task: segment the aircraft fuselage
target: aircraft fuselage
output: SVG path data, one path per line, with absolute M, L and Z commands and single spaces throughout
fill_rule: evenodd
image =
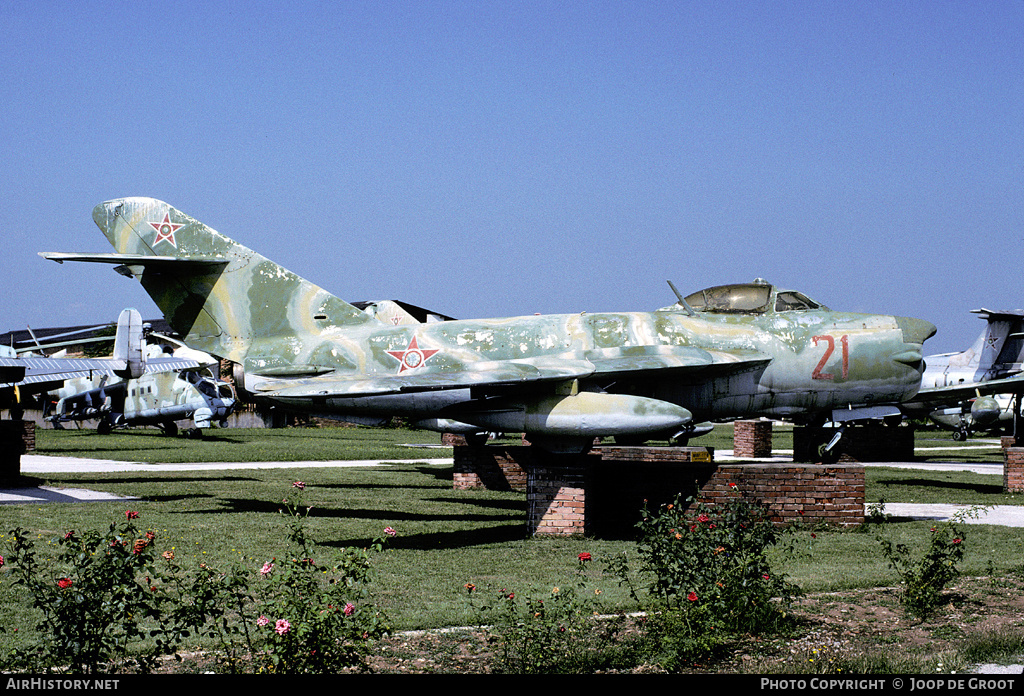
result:
M 921 375 L 920 336 L 905 336 L 904 328 L 910 320 L 892 316 L 843 313 L 819 310 L 752 316 L 690 315 L 680 310 L 654 312 L 528 316 L 493 320 L 466 320 L 397 327 L 347 328 L 333 336 L 331 329 L 307 338 L 301 349 L 305 356 L 295 356 L 296 342 L 284 356 L 279 341 L 253 342 L 244 366 L 249 375 L 297 362 L 324 367 L 337 366 L 337 375 L 355 369 L 369 376 L 432 375 L 471 371 L 495 362 L 522 361 L 526 364 L 580 363 L 597 358 L 638 356 L 643 359 L 651 347 L 686 348 L 718 356 L 752 354 L 771 356 L 763 364 L 736 372 L 709 364 L 705 370 L 650 376 L 641 370 L 579 378 L 581 388 L 642 395 L 684 406 L 700 421 L 759 415 L 784 417 L 809 416 L 853 405 L 899 403 L 917 392 Z M 320 403 L 326 410 L 428 417 L 442 408 L 453 410 L 484 392 L 500 397 L 502 387 L 363 396 L 325 398 Z M 537 384 L 538 395 L 551 387 Z

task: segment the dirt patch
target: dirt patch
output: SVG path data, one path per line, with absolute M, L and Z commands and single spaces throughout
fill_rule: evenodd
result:
M 811 595 L 803 598 L 795 609 L 800 628 L 790 637 L 765 639 L 749 638 L 736 642 L 726 654 L 687 671 L 710 673 L 829 671 L 829 663 L 847 664 L 850 659 L 896 652 L 903 656 L 934 657 L 936 670 L 941 670 L 943 655 L 951 654 L 970 637 L 1024 630 L 1024 582 L 1015 578 L 963 578 L 945 594 L 943 603 L 927 621 L 908 618 L 900 607 L 898 590 L 890 587 Z M 452 631 L 402 633 L 380 643 L 368 665 L 376 673 L 448 673 L 481 674 L 492 671 L 494 648 L 483 631 Z M 658 671 L 652 666 L 640 666 L 634 672 Z

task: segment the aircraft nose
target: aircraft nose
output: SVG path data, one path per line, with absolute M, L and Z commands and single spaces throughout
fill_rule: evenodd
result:
M 905 343 L 911 344 L 922 345 L 926 340 L 935 335 L 937 329 L 935 325 L 930 322 L 919 319 L 907 317 L 896 317 L 896 321 L 902 332 Z

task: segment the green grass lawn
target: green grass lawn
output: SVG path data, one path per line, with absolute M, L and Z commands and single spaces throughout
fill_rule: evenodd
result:
M 551 588 L 571 581 L 580 551 L 592 553 L 591 580 L 607 610 L 636 608 L 614 577 L 604 571 L 604 562 L 619 554 L 636 555 L 631 540 L 526 537 L 524 493 L 453 489 L 451 466 L 411 461 L 422 458 L 450 457 L 450 449 L 404 446 L 440 443 L 437 433 L 363 428 L 297 428 L 280 430 L 217 430 L 206 441 L 167 438 L 156 431 L 133 431 L 104 437 L 88 431 L 38 431 L 37 453 L 161 462 L 395 459 L 385 466 L 118 474 L 66 473 L 46 475 L 47 484 L 90 489 L 137 497 L 129 506 L 140 513 L 139 526 L 156 531 L 159 550 L 172 550 L 180 561 L 226 567 L 237 562 L 257 570 L 265 560 L 281 556 L 286 548 L 288 521 L 279 511 L 295 480 L 306 482 L 305 500 L 312 506 L 307 528 L 327 563 L 338 548 L 365 545 L 390 525 L 399 533 L 375 562 L 375 596 L 399 630 L 471 624 L 476 616 L 464 598 L 467 581 L 481 588 L 507 588 L 523 594 L 550 592 Z M 912 546 L 928 541 L 929 522 L 897 522 L 869 531 L 816 530 L 797 533 L 798 554 L 779 568 L 809 592 L 896 584 L 882 556 L 875 533 L 883 533 Z M 1002 493 L 1001 476 L 867 467 L 867 501 L 1020 504 L 1020 499 Z M 5 555 L 10 530 L 21 526 L 45 544 L 69 530 L 103 529 L 124 517 L 125 502 L 0 505 L 0 554 Z M 963 571 L 975 575 L 1021 567 L 1022 536 L 1019 530 L 988 526 L 971 526 Z M 0 645 L 19 639 L 12 629 L 29 624 L 25 597 L 3 577 L 9 569 L 0 569 L 0 604 L 4 612 Z M 719 433 L 716 448 L 731 448 L 731 431 L 728 438 Z

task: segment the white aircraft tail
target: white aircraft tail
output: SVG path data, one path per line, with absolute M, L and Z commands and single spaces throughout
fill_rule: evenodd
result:
M 136 309 L 130 308 L 122 311 L 119 317 L 115 339 L 113 358 L 121 363 L 115 370 L 115 374 L 123 378 L 134 379 L 140 377 L 145 371 L 144 343 L 143 328 L 141 315 Z
M 987 326 L 972 348 L 976 367 L 986 373 L 987 378 L 994 379 L 1009 373 L 1019 371 L 1024 357 L 1024 334 L 1022 334 L 1022 321 L 1024 321 L 1024 311 L 994 311 L 981 309 L 973 311 L 987 320 Z

